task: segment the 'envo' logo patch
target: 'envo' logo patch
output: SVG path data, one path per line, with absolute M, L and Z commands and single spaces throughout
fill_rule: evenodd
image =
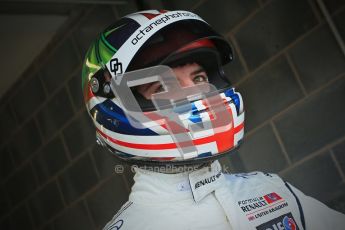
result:
M 288 213 L 278 217 L 258 226 L 257 227 L 258 230 L 299 230 L 299 229 L 291 213 Z

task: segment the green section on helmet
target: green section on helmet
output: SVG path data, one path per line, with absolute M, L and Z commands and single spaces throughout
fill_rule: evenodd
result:
M 99 49 L 99 55 L 101 60 L 104 65 L 109 61 L 116 52 L 117 50 L 108 43 L 102 33 L 101 38 L 101 39 L 97 40 L 99 41 L 98 51 Z M 102 38 L 103 37 L 103 40 Z
M 103 34 L 102 34 L 96 39 L 98 40 L 94 41 L 86 54 L 85 59 L 83 64 L 82 75 L 82 86 L 83 90 L 86 84 L 99 69 L 101 68 L 105 69 L 106 64 L 116 52 L 117 50 L 109 44 Z
M 112 46 L 111 45 L 106 39 L 104 34 L 102 32 L 101 36 L 101 39 L 107 47 L 115 52 L 118 51 Z

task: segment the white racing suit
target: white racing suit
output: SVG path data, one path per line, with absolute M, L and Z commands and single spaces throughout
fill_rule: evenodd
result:
M 320 202 L 306 195 L 274 174 L 267 174 L 260 172 L 255 172 L 247 174 L 240 174 L 226 175 L 221 172 L 220 164 L 216 161 L 212 165 L 189 173 L 168 174 L 158 173 L 140 169 L 136 169 L 135 181 L 128 201 L 104 228 L 104 230 L 164 230 L 177 229 L 181 230 L 196 229 L 227 230 L 235 229 L 248 230 L 252 229 L 277 230 L 307 230 L 345 229 L 345 215 L 331 209 Z

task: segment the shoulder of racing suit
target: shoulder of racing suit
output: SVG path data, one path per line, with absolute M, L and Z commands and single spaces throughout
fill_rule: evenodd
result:
M 236 187 L 236 185 L 240 185 L 245 187 L 249 187 L 254 186 L 254 187 L 259 186 L 264 186 L 267 184 L 265 183 L 274 184 L 277 186 L 285 186 L 285 183 L 281 177 L 276 174 L 257 171 L 252 171 L 254 172 L 244 173 L 228 174 L 224 174 L 224 175 L 227 180 L 227 181 L 231 183 L 232 187 Z
M 235 199 L 233 203 L 237 203 L 238 209 L 236 213 L 244 214 L 236 219 L 242 219 L 241 223 L 233 224 L 239 229 L 251 229 L 245 225 L 246 219 L 257 229 L 334 229 L 344 229 L 345 223 L 345 216 L 344 214 L 330 208 L 321 202 L 311 197 L 306 195 L 298 189 L 275 174 L 259 172 L 249 172 L 251 173 L 231 174 L 224 174 L 229 183 L 228 187 Z M 234 211 L 231 215 L 236 215 Z

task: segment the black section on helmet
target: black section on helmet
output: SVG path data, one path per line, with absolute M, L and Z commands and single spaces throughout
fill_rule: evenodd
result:
M 94 90 L 92 89 L 94 95 L 102 97 L 110 98 L 114 98 L 114 95 L 111 89 L 110 84 L 110 80 L 111 76 L 107 69 L 103 69 L 101 68 L 94 74 L 92 78 L 95 78 L 97 81 L 99 86 L 97 90 Z M 107 75 L 109 79 L 105 79 Z
M 140 26 L 140 24 L 134 20 L 130 18 L 122 18 L 114 24 L 108 27 L 103 33 L 105 35 L 106 39 L 115 49 L 119 49 L 128 39 Z

